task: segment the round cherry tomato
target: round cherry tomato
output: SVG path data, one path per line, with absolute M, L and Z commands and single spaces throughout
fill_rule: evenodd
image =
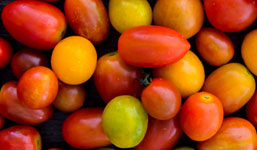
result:
M 84 37 L 91 41 L 93 43 L 98 44 L 103 42 L 106 38 L 108 34 L 109 30 L 109 21 L 107 11 L 104 6 L 102 0 L 65 0 L 64 6 L 65 14 L 67 18 L 68 22 L 73 30 L 76 34 Z
M 97 90 L 102 99 L 107 103 L 112 99 L 117 96 L 124 95 L 129 95 L 134 96 L 138 98 L 140 97 L 142 89 L 141 84 L 135 79 L 141 79 L 143 76 L 137 68 L 129 65 L 127 64 L 122 60 L 117 52 L 112 52 L 106 54 L 99 59 L 97 63 L 96 69 L 94 75 L 94 82 Z
M 129 29 L 123 33 L 120 37 L 118 41 L 118 51 L 122 59 L 127 63 L 134 66 L 147 68 L 160 67 L 176 62 L 180 59 L 186 54 L 190 47 L 190 43 L 179 33 L 171 29 L 164 27 L 158 26 L 154 26 L 148 25 L 150 26 L 142 26 L 136 27 Z
M 141 96 L 141 100 L 143 105 L 145 109 L 149 114 L 151 116 L 156 119 L 161 120 L 168 120 L 176 116 L 180 109 L 181 103 L 181 96 L 179 90 L 171 83 L 167 80 L 159 78 L 156 78 L 152 80 L 152 81 L 143 91 Z
M 252 122 L 253 125 L 257 127 L 257 108 L 256 110 L 257 106 L 257 90 L 249 102 L 247 103 L 246 112 L 248 120 Z
M 23 105 L 19 99 L 18 100 L 17 91 L 17 82 L 15 81 L 9 81 L 4 84 L 1 89 L 0 96 L 0 114 L 4 117 L 15 122 L 32 125 L 39 124 L 44 122 L 50 119 L 53 113 L 53 110 L 51 106 L 41 109 L 31 109 Z
M 55 100 L 53 103 L 53 106 L 57 109 L 63 112 L 71 112 L 76 110 L 83 106 L 84 102 L 86 98 L 86 91 L 84 86 L 82 85 L 68 85 L 64 83 L 59 82 L 59 90 Z
M 255 1 L 251 0 L 204 0 L 204 5 L 206 14 L 209 21 L 214 27 L 220 30 L 227 32 L 237 32 L 242 30 L 246 28 L 252 24 L 255 20 L 257 16 L 257 6 Z
M 153 69 L 154 77 L 164 78 L 164 79 L 168 80 L 174 85 L 178 88 L 183 98 L 187 97 L 199 91 L 204 83 L 205 75 L 204 67 L 198 57 L 191 51 L 189 51 L 182 59 L 175 63 L 164 67 L 159 68 L 155 68 Z
M 2 129 L 4 125 L 4 119 L 1 115 L 0 117 L 0 129 Z
M 196 150 L 190 147 L 180 147 L 178 148 L 173 149 L 176 150 Z
M 41 150 L 42 148 L 41 136 L 40 135 L 38 131 L 34 128 L 30 126 L 21 125 L 17 125 L 5 129 L 1 131 L 0 132 L 0 146 L 2 150 Z
M 236 117 L 227 117 L 229 118 L 225 118 L 221 127 L 217 134 L 210 139 L 209 140 L 198 143 L 197 149 L 200 150 L 256 150 L 257 143 L 256 132 L 256 131 L 253 125 L 248 121 L 244 119 Z
M 109 138 L 111 142 L 111 143 L 120 148 L 130 148 L 135 146 L 139 144 L 143 139 L 146 133 L 147 128 L 148 124 L 148 116 L 139 100 L 132 96 L 124 95 L 122 96 L 118 96 L 111 100 L 106 106 L 103 113 L 102 117 L 103 121 L 103 125 L 104 131 Z
M 11 59 L 12 53 L 12 49 L 10 44 L 9 43 L 9 42 L 2 38 L 0 38 L 0 69 L 1 69 L 7 66 Z
M 158 25 L 165 26 L 173 29 L 185 36 L 187 38 L 189 38 L 196 34 L 201 28 L 203 24 L 204 20 L 204 13 L 203 6 L 201 0 L 158 0 L 155 5 L 154 7 L 153 14 L 153 19 L 155 24 Z
M 18 41 L 25 45 L 36 49 L 45 50 L 52 49 L 63 37 L 67 27 L 65 18 L 62 12 L 56 7 L 50 4 L 44 2 L 38 1 L 24 1 L 14 1 L 5 6 L 2 12 L 2 18 L 3 24 L 9 33 Z
M 212 28 L 202 28 L 196 37 L 196 46 L 199 53 L 202 58 L 209 64 L 215 66 L 220 66 L 224 64 L 225 64 L 231 60 L 234 54 L 234 46 L 230 38 L 225 34 L 224 33 Z
M 203 91 L 206 91 L 211 93 L 217 96 L 221 101 L 223 105 L 225 115 L 230 114 L 235 112 L 245 105 L 250 99 L 254 93 L 255 89 L 255 80 L 254 78 L 248 70 L 242 65 L 238 63 L 230 63 L 220 67 L 210 74 L 207 78 L 203 87 Z
M 58 91 L 58 80 L 56 76 L 53 71 L 46 67 L 41 66 L 37 66 L 28 70 L 23 74 L 19 80 L 17 87 L 17 93 L 20 101 L 25 105 L 30 108 L 34 109 L 38 109 L 43 108 L 48 106 L 53 102 L 57 95 Z
M 133 27 L 145 25 L 150 25 L 152 22 L 152 10 L 150 5 L 147 0 L 110 0 L 109 3 L 109 13 L 110 21 L 112 25 L 118 32 L 122 33 L 128 29 Z
M 102 125 L 102 115 L 103 109 L 101 108 L 84 108 L 73 113 L 64 121 L 62 129 L 63 136 L 66 142 L 72 146 L 73 147 L 83 149 L 93 149 L 103 147 L 111 144 L 108 138 L 104 132 Z
M 23 73 L 29 69 L 36 66 L 49 66 L 48 59 L 45 54 L 39 51 L 37 51 L 30 49 L 23 49 L 14 54 L 11 61 L 11 67 L 14 74 L 17 78 L 20 78 Z
M 54 71 L 57 75 L 60 80 L 65 83 L 75 85 L 80 84 L 87 81 L 93 74 L 96 66 L 97 60 L 97 54 L 95 49 L 92 43 L 85 38 L 78 36 L 71 36 L 64 39 L 57 44 L 53 51 L 51 58 L 51 65 Z
M 178 117 L 175 117 L 169 120 L 157 120 L 153 118 L 149 117 L 148 127 L 147 132 L 143 140 L 140 144 L 135 147 L 135 150 L 167 150 L 173 147 L 178 141 L 182 135 L 182 131 L 179 124 L 179 120 Z

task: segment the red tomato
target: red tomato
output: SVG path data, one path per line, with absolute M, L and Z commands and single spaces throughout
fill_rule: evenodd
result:
M 20 78 L 23 73 L 29 69 L 36 66 L 48 66 L 49 64 L 48 60 L 45 54 L 38 51 L 37 51 L 30 49 L 23 49 L 14 54 L 11 61 L 11 67 L 14 74 L 17 78 Z
M 68 22 L 73 30 L 76 34 L 84 37 L 91 41 L 93 43 L 98 44 L 103 42 L 106 38 L 108 34 L 110 25 L 108 17 L 107 11 L 102 1 L 103 0 L 65 0 L 64 8 L 66 17 L 67 17 Z
M 187 99 L 183 105 L 181 111 L 180 118 L 180 122 L 182 129 L 187 136 L 193 140 L 198 141 L 204 141 L 210 138 L 215 135 L 218 131 L 222 124 L 223 118 L 224 116 L 222 104 L 218 98 L 216 96 L 206 92 L 201 92 L 194 94 Z
M 227 32 L 237 32 L 242 30 L 246 28 L 252 24 L 255 20 L 257 16 L 257 5 L 255 1 L 256 0 L 204 0 L 204 5 L 206 14 L 209 21 L 214 27 L 220 30 Z
M 66 142 L 72 146 L 73 147 L 83 149 L 93 149 L 103 147 L 111 144 L 108 138 L 104 132 L 102 125 L 102 118 L 103 108 L 86 108 L 77 111 L 73 113 L 64 121 L 62 129 L 63 136 Z
M 57 95 L 58 91 L 58 80 L 54 72 L 49 69 L 49 68 L 41 66 L 37 66 L 30 69 L 25 72 L 21 77 L 18 83 L 17 89 L 17 93 L 20 101 L 25 105 L 30 108 L 34 109 L 38 109 L 46 107 L 50 105 L 55 99 Z
M 0 117 L 0 129 L 2 129 L 4 125 L 4 119 L 1 115 Z
M 257 91 L 255 91 L 255 93 L 251 99 L 247 104 L 246 108 L 246 112 L 248 120 L 252 122 L 253 125 L 257 127 L 257 108 L 256 110 L 257 106 Z
M 10 44 L 5 39 L 1 38 L 0 39 L 0 69 L 3 68 L 8 65 L 9 62 L 11 58 L 12 54 L 12 49 Z
M 63 37 L 66 30 L 66 21 L 64 16 L 62 12 L 56 7 L 50 4 L 44 2 L 38 1 L 26 1 L 20 0 L 22 1 L 14 1 L 5 6 L 2 12 L 2 18 L 3 24 L 9 33 L 18 41 L 25 45 L 36 49 L 45 50 L 52 49 Z
M 156 78 L 152 80 L 152 81 L 143 91 L 141 96 L 141 100 L 144 107 L 150 116 L 151 116 L 156 119 L 161 120 L 167 120 L 172 118 L 177 115 L 180 109 L 181 103 L 181 95 L 179 91 L 172 83 L 167 80 L 159 78 Z
M 139 67 L 150 68 L 157 67 L 161 67 L 175 62 L 182 58 L 189 50 L 190 44 L 181 34 L 169 28 L 165 27 L 158 26 L 154 26 L 148 25 L 150 26 L 142 26 L 131 28 L 125 31 L 120 37 L 118 41 L 118 51 L 122 59 L 127 63 L 134 66 Z
M 94 82 L 98 92 L 102 99 L 107 103 L 115 97 L 117 96 L 124 95 L 129 95 L 134 96 L 139 98 L 142 90 L 141 84 L 135 79 L 141 79 L 143 76 L 138 69 L 134 67 L 127 64 L 122 60 L 117 52 L 112 52 L 107 54 L 106 54 L 99 59 L 97 65 L 94 75 Z
M 38 131 L 34 128 L 30 126 L 20 125 L 16 125 L 0 131 L 0 146 L 2 150 L 41 150 L 42 148 L 41 136 L 40 135 Z

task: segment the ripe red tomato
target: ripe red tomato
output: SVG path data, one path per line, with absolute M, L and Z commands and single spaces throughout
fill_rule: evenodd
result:
M 2 38 L 0 38 L 0 69 L 1 69 L 8 65 L 9 62 L 11 58 L 12 54 L 12 49 L 10 44 L 9 43 L 9 42 Z
M 83 149 L 93 149 L 103 147 L 111 144 L 108 138 L 104 132 L 102 125 L 102 118 L 103 108 L 86 108 L 77 111 L 73 113 L 64 121 L 62 129 L 63 136 L 66 142 L 72 146 L 73 147 Z
M 223 110 L 222 104 L 218 98 L 214 95 L 206 92 L 201 92 L 194 94 L 187 99 L 183 105 L 181 110 L 180 117 L 180 122 L 182 129 L 187 136 L 193 140 L 198 141 L 204 141 L 210 138 L 216 134 L 220 128 L 221 127 L 224 115 Z
M 125 31 L 120 37 L 118 41 L 118 51 L 122 59 L 127 63 L 134 66 L 139 67 L 150 68 L 157 67 L 161 67 L 175 62 L 182 58 L 189 50 L 190 44 L 181 34 L 169 28 L 165 27 L 158 26 L 154 26 L 148 25 L 150 26 L 142 26 L 131 28 Z
M 58 91 L 58 80 L 54 72 L 49 69 L 49 68 L 41 66 L 37 66 L 32 68 L 28 70 L 23 74 L 19 80 L 17 88 L 17 92 L 19 99 L 23 104 L 32 109 L 38 109 L 46 107 L 50 105 L 55 99 L 57 95 Z
M 2 129 L 4 125 L 4 119 L 1 115 L 0 117 L 0 129 Z
M 52 49 L 63 37 L 67 27 L 65 18 L 62 12 L 56 7 L 52 5 L 45 2 L 39 1 L 26 1 L 20 0 L 22 1 L 14 1 L 10 3 L 5 6 L 2 12 L 2 21 L 4 26 L 11 35 L 18 41 L 27 46 L 37 49 L 41 50 L 45 50 Z
M 181 103 L 181 95 L 179 91 L 172 83 L 167 80 L 159 78 L 156 78 L 152 80 L 152 81 L 143 91 L 141 96 L 141 100 L 144 107 L 150 116 L 151 116 L 156 119 L 161 120 L 168 120 L 176 116 L 180 109 Z
M 138 98 L 140 97 L 142 89 L 141 84 L 135 79 L 141 79 L 143 76 L 137 68 L 129 65 L 127 64 L 122 60 L 117 52 L 112 52 L 106 54 L 99 59 L 96 68 L 94 75 L 94 82 L 98 92 L 102 99 L 107 103 L 112 99 L 117 96 L 124 95 L 129 95 L 134 96 Z
M 257 91 L 255 91 L 255 93 L 251 99 L 247 104 L 246 108 L 246 112 L 248 120 L 251 121 L 252 124 L 257 127 L 257 108 L 256 110 L 257 106 Z

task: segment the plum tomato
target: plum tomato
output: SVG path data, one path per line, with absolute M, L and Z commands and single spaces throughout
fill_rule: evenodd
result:
M 131 148 L 139 144 L 143 139 L 146 133 L 148 124 L 148 116 L 141 103 L 138 99 L 132 96 L 126 95 L 121 95 L 123 96 L 118 96 L 111 100 L 106 106 L 103 113 L 102 117 L 103 121 L 103 125 L 104 131 L 109 138 L 111 142 L 111 143 L 120 148 Z
M 164 79 L 158 78 L 154 78 L 150 84 L 142 91 L 141 100 L 144 107 L 148 114 L 154 118 L 160 120 L 168 120 L 176 116 L 180 109 L 181 105 L 181 96 L 179 90 L 169 81 Z
M 190 47 L 190 43 L 179 33 L 169 28 L 165 27 L 149 25 L 150 26 L 142 26 L 131 28 L 124 32 L 120 37 L 118 41 L 118 51 L 121 58 L 128 64 L 138 67 L 148 68 L 161 67 L 175 62 L 179 60 L 188 52 Z
M 141 93 L 142 89 L 141 84 L 135 79 L 139 79 L 143 78 L 143 76 L 139 70 L 135 67 L 131 66 L 127 64 L 122 60 L 117 52 L 112 52 L 106 54 L 99 58 L 94 75 L 94 83 L 99 94 L 103 100 L 107 103 L 112 99 L 117 96 L 124 95 L 129 95 L 134 96 L 138 98 L 140 98 Z
M 223 105 L 224 110 L 224 114 L 228 115 L 235 112 L 244 106 L 250 99 L 253 95 L 255 90 L 256 85 L 255 80 L 251 73 L 242 64 L 236 63 L 230 63 L 220 67 L 211 73 L 207 78 L 205 82 L 202 90 L 208 92 L 209 92 L 217 96 L 221 101 Z
M 0 117 L 0 129 L 2 129 L 4 125 L 4 121 L 5 122 L 3 117 L 1 115 Z
M 95 70 L 97 61 L 97 54 L 94 45 L 88 40 L 87 39 L 80 36 L 71 36 L 64 39 L 57 44 L 53 51 L 51 58 L 51 65 L 53 70 L 61 81 L 67 84 L 76 85 L 81 84 L 87 81 L 93 74 Z
M 256 110 L 257 106 L 257 91 L 256 91 L 252 98 L 250 100 L 247 104 L 246 109 L 246 114 L 248 119 L 253 125 L 257 127 L 257 108 Z
M 73 113 L 69 116 L 66 119 L 63 124 L 62 129 L 63 136 L 66 142 L 73 147 L 81 149 L 94 149 L 106 146 L 111 144 L 108 138 L 104 132 L 102 124 L 102 118 L 103 108 L 84 108 Z
M 196 46 L 199 53 L 202 58 L 209 64 L 213 66 L 220 66 L 225 64 L 231 60 L 234 54 L 234 46 L 231 40 L 227 35 L 222 32 L 212 28 L 204 28 L 200 30 L 196 37 Z
M 0 38 L 0 69 L 1 69 L 7 66 L 11 59 L 12 53 L 12 48 L 8 41 L 4 40 L 6 39 Z
M 58 91 L 58 80 L 54 72 L 48 68 L 46 67 L 41 66 L 38 66 L 31 68 L 24 73 L 21 77 L 18 82 L 17 88 L 17 92 L 19 100 L 26 106 L 32 109 L 40 109 L 49 106 L 55 99 L 57 95 Z

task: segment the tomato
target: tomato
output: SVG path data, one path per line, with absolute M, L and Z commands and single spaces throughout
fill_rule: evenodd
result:
M 97 60 L 97 54 L 95 49 L 92 43 L 85 38 L 78 36 L 71 36 L 64 39 L 57 44 L 53 51 L 51 58 L 51 65 L 53 70 L 61 81 L 67 84 L 75 85 L 80 84 L 87 81 L 93 74 L 96 66 Z
M 199 91 L 201 88 L 204 82 L 205 77 L 205 73 L 204 68 L 201 62 L 197 56 L 191 51 L 189 51 L 182 59 L 177 62 L 173 64 L 168 65 L 164 67 L 158 68 L 154 68 L 153 71 L 154 77 L 164 78 L 164 79 L 168 80 L 174 85 L 178 88 L 183 98 L 187 97 Z
M 17 78 L 20 78 L 23 73 L 29 69 L 36 66 L 49 66 L 48 59 L 45 54 L 39 51 L 37 51 L 30 49 L 23 49 L 14 54 L 11 61 L 11 67 L 14 74 Z
M 190 147 L 180 147 L 173 150 L 196 150 Z
M 147 128 L 148 124 L 148 117 L 142 105 L 138 99 L 132 96 L 126 95 L 121 95 L 123 96 L 118 96 L 111 100 L 106 106 L 103 113 L 102 117 L 103 121 L 103 125 L 104 131 L 109 138 L 111 142 L 111 143 L 120 148 L 130 148 L 135 146 L 139 144 L 143 139 L 146 133 Z
M 7 66 L 11 59 L 12 53 L 12 48 L 8 41 L 4 40 L 6 39 L 0 38 L 0 69 L 1 69 Z
M 250 99 L 254 93 L 255 89 L 255 80 L 254 78 L 244 66 L 238 63 L 230 63 L 220 67 L 210 74 L 207 78 L 203 87 L 203 91 L 206 91 L 211 93 L 217 96 L 221 101 L 223 105 L 225 115 L 230 114 L 235 112 L 245 105 Z
M 52 5 L 44 2 L 38 1 L 13 1 L 4 7 L 2 14 L 2 20 L 4 26 L 7 30 L 16 40 L 25 45 L 35 49 L 44 50 L 52 49 L 63 37 L 67 27 L 65 18 L 63 14 L 59 9 Z M 40 15 L 40 20 L 39 18 Z
M 123 33 L 120 37 L 118 41 L 118 50 L 119 54 L 124 61 L 129 64 L 137 67 L 152 68 L 157 67 L 161 67 L 175 62 L 182 58 L 186 54 L 190 47 L 190 43 L 179 33 L 171 29 L 165 27 L 157 26 L 152 26 L 142 26 L 136 27 L 129 29 Z
M 201 28 L 203 24 L 204 20 L 204 12 L 202 2 L 199 0 L 158 0 L 155 4 L 153 12 L 153 18 L 154 22 L 156 25 L 165 26 L 173 29 L 185 36 L 187 38 L 189 38 L 196 34 Z
M 0 129 L 2 129 L 4 125 L 4 121 L 5 122 L 3 117 L 1 115 L 0 117 Z
M 64 121 L 62 129 L 63 136 L 66 142 L 73 147 L 83 149 L 93 149 L 106 146 L 111 144 L 108 138 L 104 132 L 102 125 L 102 115 L 103 109 L 101 108 L 84 108 L 73 113 Z
M 129 95 L 134 96 L 138 98 L 140 97 L 142 89 L 141 84 L 135 79 L 141 79 L 143 76 L 137 68 L 129 65 L 127 64 L 122 60 L 117 52 L 112 52 L 106 54 L 99 58 L 96 69 L 94 75 L 94 83 L 99 94 L 103 100 L 107 103 L 112 99 L 117 96 L 124 95 Z
M 37 66 L 28 70 L 23 74 L 19 80 L 17 87 L 17 93 L 20 101 L 26 106 L 32 109 L 40 109 L 48 106 L 53 102 L 57 95 L 58 91 L 58 80 L 56 76 L 53 71 L 46 67 L 41 66 Z
M 148 127 L 147 132 L 143 140 L 140 144 L 135 147 L 135 150 L 168 150 L 174 146 L 178 141 L 182 135 L 182 131 L 179 124 L 179 121 L 178 117 L 175 117 L 169 120 L 157 120 L 153 118 L 149 117 Z
M 204 5 L 206 14 L 209 21 L 214 27 L 222 31 L 229 32 L 237 32 L 242 30 L 246 28 L 252 24 L 255 20 L 257 16 L 257 6 L 255 0 L 204 0 Z
M 0 96 L 0 114 L 4 117 L 12 121 L 17 122 L 22 124 L 26 124 L 33 125 L 42 123 L 50 119 L 53 113 L 53 110 L 51 106 L 41 109 L 31 109 L 23 105 L 18 98 L 17 93 L 17 85 L 16 81 L 9 81 L 4 84 L 1 89 Z
M 1 149 L 6 150 L 41 150 L 42 148 L 41 136 L 40 135 L 38 131 L 34 128 L 30 126 L 21 125 L 17 125 L 5 129 L 1 131 L 0 132 L 0 145 Z
M 257 145 L 256 132 L 256 131 L 253 125 L 248 121 L 242 118 L 234 117 L 229 117 L 224 119 L 222 126 L 216 135 L 210 139 L 206 141 L 198 143 L 197 149 L 200 150 L 219 150 L 223 149 L 228 150 L 255 150 Z
M 234 54 L 234 46 L 230 38 L 225 34 L 224 33 L 212 28 L 202 28 L 196 37 L 196 46 L 199 53 L 202 58 L 209 64 L 213 66 L 220 66 L 224 64 L 225 64 L 231 60 Z
M 251 99 L 247 104 L 246 108 L 246 112 L 248 120 L 252 122 L 251 123 L 255 126 L 257 126 L 257 108 L 256 110 L 257 104 L 257 92 L 255 92 L 255 93 Z
M 54 102 L 53 101 L 53 106 L 57 109 L 63 112 L 71 112 L 76 110 L 83 106 L 84 102 L 86 98 L 86 94 L 85 87 L 82 85 L 68 85 L 64 83 L 60 82 L 59 83 L 59 90 L 56 98 Z
M 107 11 L 104 6 L 102 0 L 65 0 L 64 8 L 66 17 L 67 17 L 68 22 L 73 30 L 76 34 L 84 37 L 91 41 L 93 43 L 98 44 L 103 42 L 106 38 L 108 34 L 109 30 L 109 21 Z
M 156 119 L 161 120 L 168 120 L 176 116 L 180 109 L 181 103 L 181 96 L 179 90 L 171 83 L 167 80 L 159 78 L 154 78 L 150 84 L 144 89 L 141 96 L 141 100 L 143 105 L 145 109 L 149 114 L 151 116 Z

